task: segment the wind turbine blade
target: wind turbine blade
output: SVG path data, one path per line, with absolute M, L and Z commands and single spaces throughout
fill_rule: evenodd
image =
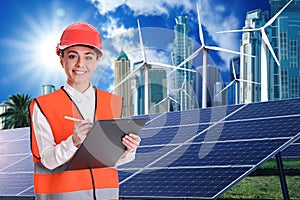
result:
M 265 43 L 268 47 L 270 51 L 278 66 L 280 66 L 279 60 L 278 60 L 274 51 L 265 32 L 263 28 L 261 31 L 263 41 L 261 42 L 265 42 Z
M 141 35 L 140 23 L 138 19 L 137 21 L 138 25 L 138 29 L 140 42 L 140 47 L 142 52 L 143 60 L 144 61 L 146 61 L 146 55 L 143 43 L 142 34 Z
M 179 68 L 191 60 L 198 55 L 203 48 L 204 46 L 203 45 L 199 48 L 192 54 L 178 65 L 177 68 Z
M 163 67 L 170 68 L 178 70 L 188 71 L 193 72 L 198 72 L 195 70 L 189 69 L 177 67 L 172 65 L 160 63 L 158 62 L 147 62 L 147 64 L 154 66 L 158 66 Z
M 168 99 L 168 97 L 166 97 L 160 101 L 151 107 L 159 106 L 158 105 L 162 103 Z
M 232 66 L 234 78 L 235 81 L 237 78 L 234 66 L 233 59 L 232 61 Z
M 247 54 L 246 54 L 239 52 L 230 50 L 215 46 L 206 46 L 207 49 L 209 49 L 217 51 L 221 51 L 229 53 L 237 54 L 245 56 L 247 56 L 255 58 L 255 56 Z
M 246 32 L 250 32 L 259 31 L 259 29 L 242 29 L 238 30 L 231 30 L 219 31 L 215 33 L 233 33 Z
M 193 100 L 191 96 L 188 94 L 186 90 L 182 90 L 185 94 L 190 100 Z
M 200 40 L 202 45 L 205 45 L 203 32 L 202 27 L 200 13 L 199 5 L 197 2 L 197 11 L 198 19 L 199 33 Z
M 109 91 L 111 92 L 117 88 L 126 81 L 130 79 L 145 63 L 145 61 L 142 63 L 140 63 L 142 64 L 128 74 L 125 78 L 113 87 L 114 88 Z
M 229 83 L 229 84 L 216 94 L 216 96 L 220 94 L 233 84 L 235 80 L 234 80 Z
M 184 76 L 184 80 L 182 84 L 181 89 L 183 89 L 186 82 L 186 76 Z
M 241 82 L 245 82 L 253 84 L 260 84 L 260 83 L 253 81 L 240 79 L 237 79 L 237 81 Z
M 173 98 L 169 96 L 169 100 L 170 99 L 176 103 L 179 104 L 179 102 Z
M 276 19 L 286 8 L 293 0 L 290 0 L 281 10 L 268 21 L 268 22 L 262 27 L 265 28 L 272 24 Z

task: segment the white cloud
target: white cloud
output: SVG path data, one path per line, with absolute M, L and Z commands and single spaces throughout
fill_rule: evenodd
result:
M 237 51 L 239 52 L 239 40 L 240 42 L 239 34 L 219 34 L 215 32 L 219 31 L 233 29 L 238 29 L 239 21 L 237 17 L 232 14 L 228 16 L 224 17 L 224 13 L 226 10 L 223 5 L 216 5 L 216 3 L 208 0 L 202 0 L 200 8 L 201 18 L 201 22 L 208 32 L 211 38 L 216 42 L 218 46 L 227 49 Z M 228 70 L 229 66 L 228 62 L 231 57 L 235 56 L 235 54 L 232 54 L 220 52 L 219 54 L 222 60 L 226 62 L 225 66 L 221 66 L 221 70 Z M 210 45 L 209 43 L 205 45 Z
M 153 0 L 149 1 L 133 0 L 116 0 L 112 1 L 94 0 L 90 0 L 98 10 L 100 14 L 104 15 L 109 12 L 113 12 L 121 5 L 126 5 L 133 11 L 135 16 L 140 15 L 148 16 L 149 15 L 155 16 L 156 15 L 161 15 L 163 14 L 168 15 L 169 12 L 168 7 L 172 8 L 173 7 L 177 7 L 182 6 L 184 9 L 184 11 L 189 11 L 193 9 L 196 1 L 195 0 L 193 4 L 191 1 L 165 0 Z

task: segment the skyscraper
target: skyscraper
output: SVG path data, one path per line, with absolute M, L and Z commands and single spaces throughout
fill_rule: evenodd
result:
M 257 57 L 253 58 L 248 56 L 241 56 L 240 65 L 240 73 L 241 77 L 240 78 L 244 80 L 248 80 L 257 82 L 261 82 L 261 50 L 261 46 L 262 38 L 260 32 L 244 32 L 242 35 L 242 39 L 241 44 L 240 51 L 245 54 L 251 54 Z M 240 92 L 240 103 L 260 102 L 261 98 L 260 89 L 260 85 L 245 82 L 241 82 L 239 90 Z M 247 12 L 244 29 L 250 29 L 259 28 L 263 26 L 267 22 L 268 18 L 268 11 L 263 12 L 259 9 Z M 273 85 L 271 85 L 271 77 L 273 77 L 273 72 L 270 68 L 269 62 L 267 65 L 268 69 L 268 89 L 269 99 L 272 100 L 270 93 L 273 91 Z M 267 27 L 265 30 L 269 38 L 271 29 Z M 268 50 L 267 53 L 267 60 L 270 61 L 270 55 Z
M 240 94 L 239 90 L 240 86 L 240 82 L 235 82 L 234 84 L 226 89 L 226 104 L 228 105 L 232 105 L 236 104 L 236 95 L 237 95 L 237 100 L 241 99 L 240 98 Z M 230 60 L 229 66 L 230 72 L 230 79 L 229 83 L 233 81 L 234 79 L 234 77 L 232 65 L 234 67 L 237 79 L 241 78 L 240 77 L 240 56 L 236 56 L 231 59 Z M 239 88 L 238 89 L 238 93 L 236 94 L 236 92 L 235 87 Z M 239 101 L 237 102 L 238 104 L 239 102 Z
M 120 82 L 129 74 L 130 70 L 130 61 L 128 57 L 124 51 L 122 50 L 119 55 L 117 59 L 117 60 L 114 61 L 114 84 L 116 85 Z M 123 97 L 123 105 L 122 116 L 131 116 L 132 114 L 131 109 L 132 111 L 131 105 L 132 107 L 132 95 L 130 83 L 130 79 L 129 79 L 115 89 L 115 94 Z
M 168 110 L 168 106 L 169 104 L 168 99 L 165 99 L 167 95 L 167 88 L 166 69 L 153 68 L 149 70 L 149 85 L 150 83 L 149 92 L 149 101 L 150 109 L 149 113 L 156 113 L 167 112 Z
M 188 24 L 188 17 L 179 16 L 174 19 L 176 23 L 174 27 L 175 38 L 174 39 L 172 56 L 173 66 L 177 66 L 189 56 L 191 55 L 192 47 L 192 43 L 189 37 L 190 28 Z M 193 85 L 193 80 L 194 76 L 193 72 L 189 72 L 181 70 L 173 71 L 174 75 L 174 79 L 173 80 L 175 96 L 179 102 L 180 100 L 180 104 L 173 104 L 174 110 L 186 110 L 194 108 L 194 104 Z M 181 68 L 192 69 L 192 65 L 191 62 L 188 62 Z M 184 92 L 184 95 L 181 93 Z
M 209 77 L 207 80 L 207 107 L 212 107 L 218 105 L 225 105 L 225 93 L 220 94 L 216 96 L 217 93 L 222 90 L 224 86 L 222 82 L 221 77 L 220 69 L 217 67 L 208 65 L 207 68 L 207 77 Z M 197 68 L 196 69 L 196 70 L 194 82 L 194 88 L 196 99 L 196 103 L 194 104 L 194 108 L 196 108 L 200 106 L 198 105 L 202 105 L 202 73 L 203 67 L 201 66 Z
M 272 38 L 274 50 L 280 63 L 279 67 L 272 59 L 271 66 L 274 73 L 274 77 L 273 81 L 274 87 L 274 91 L 273 93 L 274 99 L 282 99 L 300 97 L 300 56 L 299 52 L 300 44 L 300 0 L 294 0 L 279 16 L 273 24 L 272 29 Z M 271 16 L 274 16 L 286 3 L 287 5 L 288 0 L 270 0 L 271 10 Z
M 55 91 L 55 86 L 53 85 L 48 84 L 46 85 L 42 85 L 41 90 L 42 91 L 41 94 L 43 95 L 51 93 Z

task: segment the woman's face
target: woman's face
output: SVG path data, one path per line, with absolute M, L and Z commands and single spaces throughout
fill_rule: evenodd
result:
M 65 73 L 67 77 L 67 83 L 71 86 L 79 91 L 83 92 L 85 90 L 89 87 L 89 79 L 92 75 L 97 66 L 100 59 L 98 57 L 96 51 L 95 51 L 91 48 L 84 46 L 76 45 L 68 48 L 63 51 L 63 58 L 61 55 L 60 60 L 61 64 L 65 71 Z

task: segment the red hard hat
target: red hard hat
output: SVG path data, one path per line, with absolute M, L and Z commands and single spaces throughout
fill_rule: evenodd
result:
M 60 42 L 57 46 L 56 51 L 57 55 L 60 55 L 60 50 L 63 50 L 71 46 L 78 45 L 86 45 L 95 48 L 100 52 L 100 56 L 102 56 L 103 52 L 102 51 L 102 41 L 100 33 L 98 32 L 96 28 L 89 24 L 85 22 L 78 22 L 73 24 L 72 24 L 67 27 L 62 34 L 60 41 Z

